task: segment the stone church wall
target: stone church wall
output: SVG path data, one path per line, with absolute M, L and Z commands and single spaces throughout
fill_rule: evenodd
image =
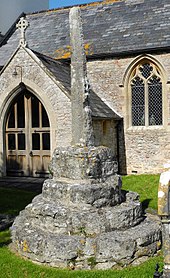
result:
M 3 161 L 5 161 L 5 140 L 3 139 L 4 129 L 5 131 L 6 114 L 14 98 L 18 94 L 19 83 L 22 81 L 26 86 L 28 90 L 34 94 L 41 101 L 45 108 L 49 118 L 51 130 L 51 155 L 56 147 L 63 146 L 68 146 L 71 141 L 71 103 L 69 98 L 61 90 L 55 82 L 54 78 L 47 70 L 43 65 L 43 64 L 38 61 L 36 56 L 32 56 L 31 51 L 28 50 L 28 52 L 21 48 L 14 56 L 9 63 L 3 72 L 0 77 L 0 115 L 1 119 L 0 126 L 0 134 L 2 134 L 0 146 L 0 152 L 2 159 L 0 163 L 1 167 L 1 174 L 5 172 L 5 167 Z M 14 70 L 18 71 L 16 76 L 13 75 Z
M 69 98 L 59 87 L 54 78 L 37 58 L 29 49 L 25 50 L 20 48 L 11 59 L 0 77 L 0 115 L 1 119 L 0 126 L 0 134 L 1 138 L 0 143 L 0 175 L 5 175 L 5 166 L 4 161 L 6 161 L 5 138 L 4 134 L 7 112 L 14 98 L 19 92 L 19 83 L 22 82 L 26 85 L 27 89 L 34 94 L 43 104 L 49 117 L 51 130 L 51 157 L 55 147 L 65 147 L 71 145 L 71 103 Z M 95 143 L 97 146 L 102 145 L 106 145 L 111 148 L 116 156 L 117 152 L 116 137 L 116 129 L 115 122 L 111 120 L 94 120 L 93 122 L 95 137 Z M 14 71 L 18 74 L 13 75 Z
M 116 158 L 117 155 L 117 139 L 116 141 L 117 136 L 117 132 L 116 127 L 117 123 L 113 120 L 93 120 L 93 125 L 95 141 L 95 146 L 106 146 L 112 149 L 113 153 Z
M 128 173 L 128 174 L 135 173 L 158 173 L 162 171 L 163 166 L 170 158 L 170 83 L 170 54 L 148 55 L 153 61 L 157 62 L 158 67 L 162 67 L 163 81 L 163 120 L 164 122 L 162 126 L 138 127 L 133 127 L 129 126 L 129 115 L 128 92 L 125 80 L 128 67 L 139 57 L 133 57 L 105 60 L 88 61 L 88 72 L 89 78 L 92 88 L 106 103 L 123 117 L 123 127 L 122 134 L 119 134 L 119 153 L 121 165 L 121 171 L 123 174 Z
M 113 109 L 123 117 L 123 121 L 119 126 L 119 135 L 118 142 L 115 140 L 117 132 L 115 122 L 110 120 L 104 121 L 95 120 L 93 123 L 95 134 L 95 141 L 96 145 L 105 145 L 112 148 L 115 154 L 119 156 L 120 171 L 122 174 L 141 173 L 156 173 L 160 172 L 170 156 L 170 61 L 170 54 L 158 54 L 150 57 L 157 62 L 159 68 L 161 65 L 163 76 L 163 115 L 164 125 L 155 127 L 154 126 L 146 127 L 133 127 L 129 126 L 129 116 L 128 93 L 126 83 L 126 76 L 128 69 L 133 62 L 137 60 L 137 57 L 132 57 L 116 59 L 101 60 L 89 61 L 87 65 L 88 75 L 92 89 L 97 93 L 106 104 Z M 4 173 L 5 149 L 4 133 L 6 117 L 6 111 L 8 111 L 9 107 L 17 93 L 19 83 L 22 81 L 33 94 L 35 94 L 43 104 L 46 110 L 50 120 L 51 130 L 51 154 L 57 146 L 68 146 L 71 142 L 71 105 L 70 100 L 57 84 L 54 78 L 37 58 L 31 51 L 20 48 L 13 56 L 0 76 L 0 115 L 1 119 L 0 126 L 0 134 L 1 138 L 0 147 L 0 164 L 1 166 L 0 173 Z M 12 75 L 15 69 L 17 72 L 17 76 Z

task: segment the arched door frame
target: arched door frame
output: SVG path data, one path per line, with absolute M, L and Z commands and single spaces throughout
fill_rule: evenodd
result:
M 6 175 L 6 159 L 5 130 L 5 126 L 9 109 L 15 98 L 22 90 L 23 89 L 19 86 L 20 82 L 20 79 L 16 79 L 3 93 L 1 96 L 0 101 L 0 119 L 1 117 L 0 126 L 0 130 L 1 138 L 4 138 L 3 139 L 0 145 L 1 160 L 0 163 L 0 174 L 2 175 Z M 56 147 L 54 138 L 55 138 L 56 119 L 55 119 L 52 106 L 47 95 L 46 96 L 45 92 L 34 83 L 28 80 L 23 80 L 24 84 L 26 87 L 28 91 L 29 91 L 38 98 L 38 99 L 43 105 L 47 113 L 49 119 L 50 125 L 50 135 L 51 153 L 51 157 L 55 147 Z

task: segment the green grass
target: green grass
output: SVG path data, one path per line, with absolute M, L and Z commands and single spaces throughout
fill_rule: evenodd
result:
M 148 207 L 154 210 L 157 210 L 157 202 L 158 188 L 160 175 L 132 175 L 128 176 L 124 176 L 122 177 L 123 185 L 122 189 L 127 190 L 135 191 L 135 192 L 139 193 L 140 197 L 140 201 L 143 203 L 143 207 L 146 208 Z
M 122 270 L 93 271 L 77 271 L 61 270 L 38 265 L 34 264 L 27 260 L 25 260 L 14 254 L 9 250 L 8 245 L 10 241 L 10 234 L 8 230 L 6 231 L 0 232 L 0 278 L 76 278 L 139 278 L 153 278 L 153 275 L 155 268 L 156 263 L 159 263 L 162 268 L 163 262 L 162 256 L 155 257 L 150 259 L 146 262 L 137 267 L 128 267 Z M 123 189 L 126 190 L 137 191 L 140 195 L 140 199 L 146 207 L 148 206 L 152 209 L 157 210 L 157 191 L 159 180 L 159 175 L 141 175 L 139 176 L 136 175 L 132 176 L 123 176 Z M 28 204 L 37 193 L 28 192 L 20 190 L 0 188 L 0 213 L 5 213 L 16 214 Z
M 24 209 L 26 205 L 30 203 L 33 198 L 33 197 L 37 195 L 38 194 L 34 192 L 30 192 L 16 189 L 6 188 L 0 187 L 0 213 L 3 214 L 8 214 L 17 215 L 19 212 L 20 211 Z

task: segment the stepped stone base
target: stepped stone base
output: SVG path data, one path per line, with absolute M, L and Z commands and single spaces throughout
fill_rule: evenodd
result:
M 12 229 L 13 246 L 20 254 L 32 260 L 58 267 L 71 267 L 77 269 L 104 269 L 124 266 L 138 261 L 142 257 L 146 258 L 155 254 L 160 247 L 160 240 L 161 230 L 159 221 L 143 218 L 141 205 L 138 199 L 138 194 L 132 192 L 128 192 L 123 196 L 124 200 L 120 205 L 97 207 L 90 204 L 89 199 L 83 198 L 83 202 L 72 202 L 72 198 L 58 198 L 63 195 L 63 191 L 61 190 L 61 184 L 53 180 L 46 180 L 43 189 L 43 193 L 34 198 L 31 204 L 26 207 L 15 220 Z M 68 194 L 69 188 L 75 189 L 75 183 L 62 188 Z M 80 196 L 87 186 L 81 184 Z M 77 201 L 82 199 L 74 196 L 73 200 Z M 54 189 L 55 194 L 47 194 L 48 190 L 51 193 Z M 100 185 L 98 189 L 100 192 Z
M 76 269 L 104 269 L 121 267 L 131 264 L 136 264 L 157 252 L 160 248 L 161 230 L 160 223 L 154 219 L 143 216 L 142 210 L 138 194 L 133 192 L 127 192 L 121 191 L 121 180 L 110 165 L 116 165 L 115 161 L 112 162 L 113 158 L 107 148 L 93 148 L 93 155 L 87 153 L 87 149 L 72 150 L 72 152 L 76 151 L 74 162 L 75 165 L 77 153 L 79 173 L 78 180 L 67 176 L 71 174 L 68 161 L 72 161 L 70 153 L 64 150 L 56 151 L 59 161 L 59 165 L 63 164 L 67 165 L 64 178 L 61 174 L 63 170 L 52 166 L 54 173 L 54 179 L 45 180 L 42 193 L 34 198 L 31 204 L 26 207 L 15 220 L 11 230 L 12 232 L 13 248 L 22 255 L 32 260 L 58 267 Z M 84 179 L 79 179 L 83 172 L 85 173 Z M 85 171 L 88 165 L 91 173 L 89 177 L 89 171 Z M 101 167 L 100 158 L 105 171 L 103 172 Z M 109 161 L 106 160 L 109 154 Z M 55 155 L 55 165 L 57 160 Z M 90 160 L 90 165 L 86 162 Z M 93 163 L 91 160 L 93 156 Z M 54 166 L 54 159 L 52 163 Z M 69 169 L 67 173 L 67 166 Z

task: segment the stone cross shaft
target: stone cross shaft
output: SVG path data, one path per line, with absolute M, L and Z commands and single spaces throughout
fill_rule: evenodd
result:
M 20 43 L 21 46 L 26 46 L 26 42 L 25 33 L 26 30 L 29 25 L 28 21 L 23 17 L 21 17 L 19 21 L 16 25 L 16 26 L 20 31 L 21 32 Z
M 94 139 L 92 123 L 92 119 L 90 105 L 89 101 L 90 95 L 90 86 L 87 77 L 86 60 L 86 56 L 84 48 L 83 34 L 80 9 L 79 7 L 73 7 L 70 11 L 69 22 L 70 20 L 70 36 L 72 53 L 71 60 L 71 91 L 72 113 L 72 145 L 81 144 L 85 146 L 90 146 L 94 145 Z

